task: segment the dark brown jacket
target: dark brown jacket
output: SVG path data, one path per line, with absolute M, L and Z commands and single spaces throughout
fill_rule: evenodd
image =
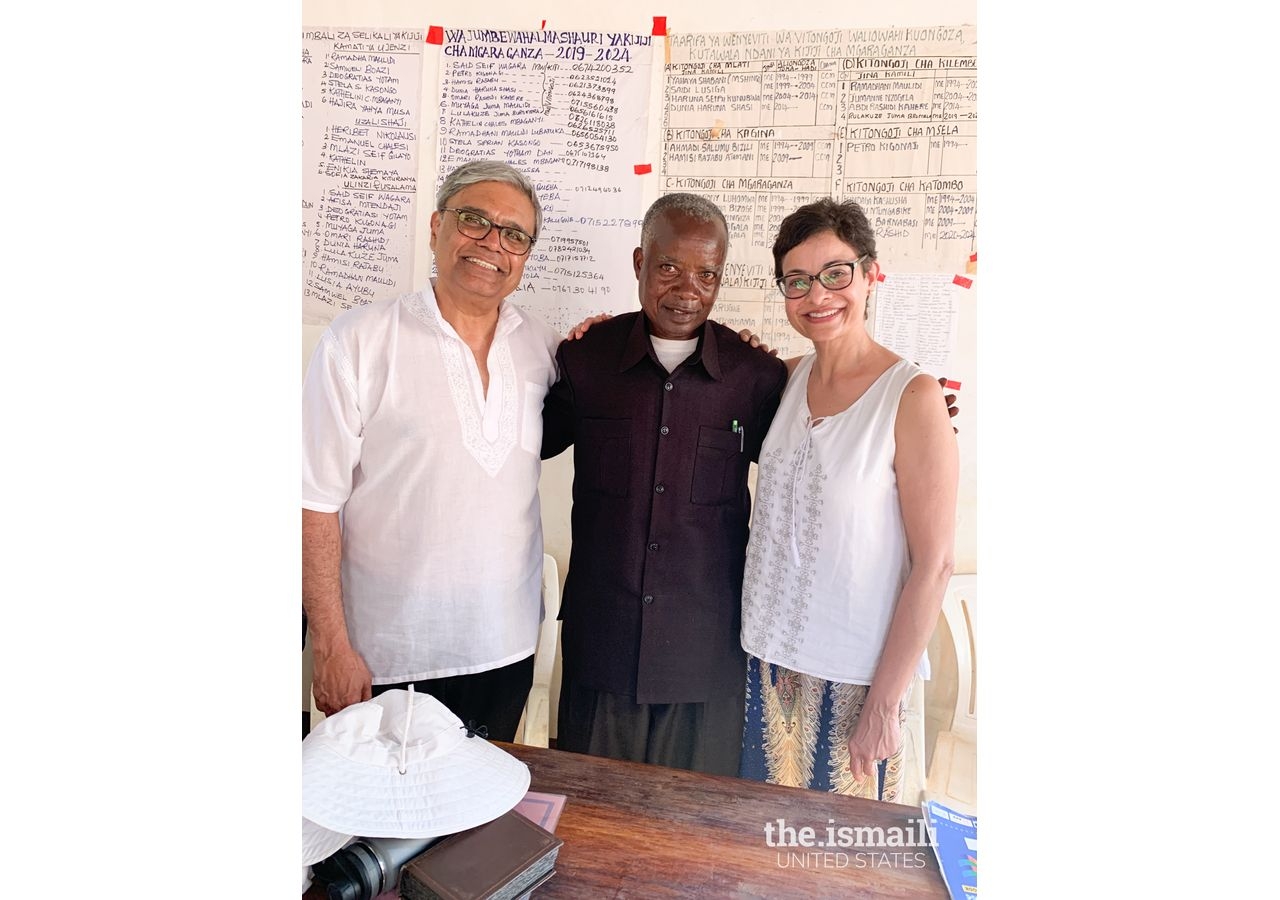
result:
M 636 311 L 593 326 L 583 339 L 562 342 L 557 354 L 559 377 L 545 401 L 543 459 L 574 445 L 572 548 L 561 614 L 564 676 L 596 690 L 629 695 L 640 703 L 703 702 L 741 690 L 746 660 L 740 646 L 741 592 L 750 507 L 747 474 L 776 411 L 787 375 L 783 362 L 743 343 L 734 331 L 708 320 L 695 353 L 668 375 L 653 352 L 644 315 Z

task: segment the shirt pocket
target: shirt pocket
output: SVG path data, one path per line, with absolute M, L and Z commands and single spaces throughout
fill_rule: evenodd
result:
M 631 436 L 632 424 L 630 420 L 585 418 L 580 423 L 579 433 L 575 438 L 574 461 L 575 482 L 588 491 L 619 498 L 628 496 L 631 471 Z
M 716 506 L 732 503 L 738 498 L 746 456 L 742 449 L 742 435 L 730 430 L 700 426 L 694 464 L 691 499 L 692 504 Z
M 524 382 L 522 386 L 522 418 L 520 426 L 520 447 L 535 456 L 540 456 L 543 430 L 542 419 L 543 403 L 548 390 L 546 386 L 540 383 Z

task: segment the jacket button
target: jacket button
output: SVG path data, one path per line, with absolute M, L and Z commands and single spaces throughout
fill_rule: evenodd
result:
M 668 426 L 664 425 L 660 427 L 660 434 L 664 436 L 668 434 L 670 430 Z
M 669 392 L 673 390 L 674 385 L 670 382 L 666 382 L 664 385 L 664 389 Z
M 648 545 L 648 551 L 657 551 L 659 548 L 659 544 L 655 542 Z
M 655 486 L 655 492 L 659 494 L 664 493 L 666 487 L 660 483 Z
M 652 604 L 654 599 L 652 595 L 645 595 L 643 598 L 643 604 Z

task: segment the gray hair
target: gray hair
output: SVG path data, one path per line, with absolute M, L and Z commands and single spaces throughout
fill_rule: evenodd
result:
M 530 236 L 537 238 L 541 230 L 543 219 L 542 208 L 533 183 L 527 176 L 504 162 L 493 160 L 477 160 L 463 164 L 452 171 L 444 180 L 436 195 L 436 211 L 443 211 L 452 197 L 466 187 L 483 182 L 500 182 L 510 184 L 522 190 L 531 202 L 535 215 L 534 233 Z
M 681 213 L 697 221 L 711 223 L 718 223 L 725 233 L 727 247 L 728 231 L 727 222 L 721 210 L 715 203 L 703 196 L 690 193 L 671 193 L 659 197 L 648 209 L 643 219 L 641 233 L 641 246 L 646 249 L 652 241 L 658 220 L 671 213 Z

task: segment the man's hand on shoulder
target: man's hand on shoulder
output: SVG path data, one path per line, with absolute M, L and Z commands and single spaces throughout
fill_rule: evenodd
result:
M 611 314 L 606 313 L 602 313 L 587 318 L 572 328 L 570 330 L 565 339 L 571 341 L 582 337 L 590 328 L 594 324 L 608 320 L 612 318 Z
M 944 394 L 944 401 L 947 407 L 949 417 L 954 418 L 959 414 L 959 408 L 956 404 L 956 394 L 952 393 L 948 394 Z M 948 379 L 944 376 L 939 378 L 938 380 L 944 391 L 946 391 Z M 953 425 L 953 433 L 958 434 L 958 429 Z
M 744 328 L 738 333 L 741 340 L 753 347 L 761 350 L 772 356 L 776 357 L 778 354 L 778 349 L 772 349 L 760 339 L 758 335 L 754 334 L 750 329 Z

